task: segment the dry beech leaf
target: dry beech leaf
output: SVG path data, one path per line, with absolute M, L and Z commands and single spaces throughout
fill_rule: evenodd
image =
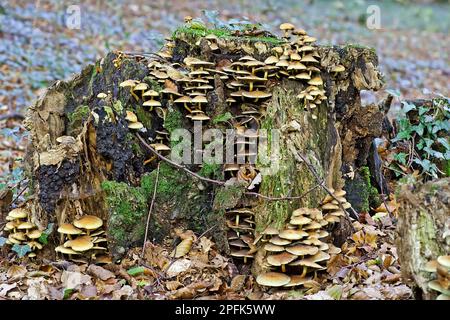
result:
M 8 292 L 17 287 L 17 283 L 8 284 L 6 283 L 2 283 L 4 284 L 0 284 L 0 296 L 5 296 L 9 293 Z
M 168 277 L 173 277 L 178 275 L 178 274 L 187 270 L 191 267 L 191 261 L 187 259 L 176 260 L 173 264 L 172 263 L 166 273 Z
M 191 238 L 186 238 L 179 243 L 175 249 L 171 254 L 172 257 L 178 258 L 182 257 L 188 253 L 189 253 L 190 250 L 193 242 L 193 239 Z
M 113 278 L 115 277 L 114 273 L 99 266 L 93 264 L 88 267 L 87 272 L 89 274 L 104 281 L 109 280 L 107 279 Z
M 214 243 L 212 241 L 205 237 L 201 237 L 199 241 L 200 242 L 200 246 L 203 252 L 205 253 L 209 252 Z
M 234 292 L 238 292 L 242 290 L 245 284 L 246 276 L 244 275 L 236 275 L 232 280 L 230 286 L 230 290 Z
M 23 277 L 27 273 L 27 269 L 25 267 L 18 265 L 13 265 L 8 269 L 7 274 L 8 278 L 14 279 Z
M 167 281 L 165 284 L 167 289 L 171 291 L 178 289 L 181 285 L 182 287 L 182 285 L 183 284 L 178 281 Z

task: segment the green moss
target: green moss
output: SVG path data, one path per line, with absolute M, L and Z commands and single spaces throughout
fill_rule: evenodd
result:
M 214 204 L 213 206 L 214 210 L 223 210 L 233 208 L 237 205 L 242 196 L 245 191 L 245 187 L 242 185 L 231 185 L 229 186 L 225 186 L 221 188 L 216 192 L 214 200 Z
M 352 44 L 347 44 L 343 47 L 345 48 L 349 48 L 362 49 L 368 50 L 374 54 L 376 54 L 376 52 L 375 48 L 358 44 L 354 44 L 350 43 Z
M 355 210 L 359 212 L 369 212 L 370 208 L 376 208 L 381 204 L 381 200 L 378 191 L 375 187 L 371 185 L 370 172 L 369 168 L 366 166 L 359 168 L 358 175 L 352 180 L 348 180 L 346 183 L 346 187 L 347 193 L 352 204 Z
M 368 203 L 367 210 L 369 210 L 369 207 L 375 208 L 381 205 L 381 201 L 379 193 L 376 187 L 372 186 L 371 184 L 370 173 L 370 169 L 366 166 L 365 166 L 360 169 L 360 173 L 363 178 L 365 182 L 365 188 L 367 192 L 367 201 Z
M 183 128 L 183 115 L 179 110 L 175 109 L 169 108 L 164 122 L 164 127 L 169 131 L 167 132 L 171 133 L 176 129 Z
M 74 111 L 70 113 L 66 114 L 69 121 L 68 126 L 68 131 L 69 133 L 76 129 L 77 128 L 81 127 L 83 120 L 87 119 L 88 115 L 89 115 L 90 111 L 89 107 L 86 105 L 81 105 L 77 107 L 76 107 Z
M 152 118 L 150 112 L 145 109 L 142 105 L 136 105 L 136 115 L 139 121 L 147 128 L 152 128 Z
M 168 201 L 173 198 L 180 198 L 186 189 L 190 189 L 191 186 L 189 182 L 181 183 L 185 178 L 184 173 L 182 173 L 177 169 L 173 167 L 168 164 L 164 162 L 160 164 L 160 170 L 157 188 L 158 199 L 164 201 Z M 150 173 L 142 177 L 141 182 L 142 188 L 149 194 L 153 194 L 155 179 L 156 181 L 157 170 L 155 170 Z
M 222 165 L 220 164 L 211 164 L 203 163 L 201 170 L 199 172 L 200 175 L 204 177 L 216 179 L 221 180 L 223 179 Z
M 147 204 L 148 195 L 147 191 L 141 187 L 132 187 L 123 182 L 107 181 L 102 182 L 101 186 L 106 194 L 106 202 L 109 209 L 111 210 L 108 223 L 108 229 L 109 235 L 118 246 L 125 247 L 134 242 L 142 239 L 145 229 L 145 225 L 144 221 L 148 211 L 148 202 Z
M 260 41 L 269 43 L 274 44 L 280 44 L 284 42 L 283 40 L 276 37 L 256 36 L 233 36 L 232 31 L 224 28 L 213 29 L 201 28 L 195 28 L 183 26 L 178 28 L 174 31 L 172 35 L 172 39 L 182 38 L 186 38 L 190 40 L 196 40 L 207 35 L 212 34 L 216 35 L 218 38 L 222 38 L 232 40 L 244 40 L 252 42 Z
M 159 83 L 155 80 L 148 76 L 143 79 L 143 82 L 147 83 L 151 89 L 156 91 L 159 92 L 163 89 L 163 88 L 160 83 Z
M 127 134 L 127 140 L 131 146 L 131 148 L 133 152 L 136 156 L 144 156 L 145 154 L 141 147 L 140 147 L 139 143 L 134 135 L 130 132 L 128 133 Z

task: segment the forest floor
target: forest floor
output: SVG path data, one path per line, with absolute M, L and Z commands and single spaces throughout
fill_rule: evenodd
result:
M 63 1 L 18 1 L 0 1 L 0 127 L 0 190 L 8 186 L 23 198 L 22 160 L 27 142 L 27 134 L 19 117 L 3 119 L 6 114 L 24 114 L 28 106 L 56 79 L 66 79 L 111 50 L 121 50 L 129 52 L 153 52 L 161 46 L 164 40 L 183 20 L 185 15 L 200 16 L 203 10 L 218 10 L 222 20 L 246 18 L 262 23 L 266 30 L 278 33 L 278 24 L 288 21 L 300 26 L 319 39 L 319 44 L 359 44 L 375 48 L 386 80 L 386 89 L 400 92 L 402 99 L 423 98 L 438 93 L 448 96 L 450 91 L 450 61 L 448 55 L 450 51 L 450 5 L 444 3 L 427 5 L 403 4 L 398 1 L 380 1 L 381 30 L 368 30 L 364 19 L 369 2 L 363 0 L 343 1 L 272 1 L 268 0 L 190 1 L 173 0 L 135 1 L 131 4 L 120 0 L 104 2 L 84 1 L 81 7 L 81 30 L 70 30 L 65 23 L 67 4 Z M 314 284 L 305 292 L 288 291 L 264 293 L 254 289 L 252 276 L 237 276 L 234 264 L 215 250 L 213 243 L 204 236 L 196 240 L 188 256 L 180 262 L 174 261 L 169 256 L 171 249 L 152 245 L 141 260 L 139 250 L 131 251 L 121 265 L 108 270 L 93 265 L 48 262 L 41 264 L 17 265 L 14 260 L 0 261 L 0 299 L 122 298 L 193 298 L 299 298 L 305 294 L 305 298 L 328 299 L 403 299 L 412 297 L 411 290 L 402 283 L 394 244 L 395 218 L 374 221 L 368 217 L 364 223 L 355 222 L 357 233 L 348 241 L 347 248 L 330 264 L 328 278 Z M 364 103 L 376 102 L 387 93 L 383 90 L 375 95 L 365 92 L 363 98 Z M 153 255 L 159 251 L 158 259 Z M 212 16 L 210 11 L 205 16 Z

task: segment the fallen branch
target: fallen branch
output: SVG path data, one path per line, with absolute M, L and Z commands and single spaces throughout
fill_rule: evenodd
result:
M 148 149 L 160 159 L 183 171 L 200 180 L 203 181 L 219 185 L 225 185 L 225 181 L 216 180 L 204 177 L 188 169 L 184 166 L 177 163 L 160 154 L 152 147 L 137 133 L 136 134 L 138 138 L 144 146 Z M 278 197 L 272 197 L 264 195 L 254 192 L 245 192 L 244 195 L 258 197 L 270 201 L 288 201 L 301 199 L 321 185 L 323 185 L 323 181 L 317 185 L 312 188 L 303 194 L 298 196 Z
M 291 148 L 291 152 L 293 152 L 295 157 L 297 158 L 297 161 L 305 163 L 305 164 L 309 170 L 313 175 L 318 183 L 318 185 L 324 189 L 333 199 L 337 201 L 339 206 L 347 215 L 351 216 L 356 219 L 359 219 L 358 213 L 352 208 L 352 214 L 351 214 L 345 209 L 340 201 L 334 195 L 331 191 L 324 183 L 323 179 L 321 179 L 319 175 L 316 171 L 312 164 L 307 161 L 306 157 L 299 152 L 295 152 Z
M 158 163 L 157 169 L 157 173 L 155 181 L 154 189 L 151 202 L 149 209 L 149 210 L 146 223 L 145 235 L 142 249 L 141 258 L 145 257 L 144 256 L 145 250 L 145 245 L 147 241 L 149 226 L 151 215 L 153 208 L 155 200 L 158 182 L 159 178 L 160 168 L 160 163 Z
M 223 181 L 215 180 L 200 176 L 200 175 L 175 162 L 167 158 L 160 154 L 152 147 L 141 137 L 139 133 L 136 134 L 136 135 L 143 145 L 153 153 L 159 158 L 164 161 L 179 169 L 180 169 L 193 176 L 200 180 L 220 185 L 224 185 L 226 183 Z

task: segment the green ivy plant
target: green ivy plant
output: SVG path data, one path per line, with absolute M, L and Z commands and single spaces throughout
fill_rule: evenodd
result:
M 391 141 L 399 145 L 409 146 L 410 152 L 399 152 L 394 155 L 394 161 L 389 167 L 398 175 L 402 174 L 401 166 L 418 170 L 426 179 L 450 176 L 450 98 L 442 96 L 432 100 L 432 106 L 428 107 L 424 105 L 416 105 L 402 100 L 402 108 L 404 115 L 398 119 L 398 132 L 396 137 Z

